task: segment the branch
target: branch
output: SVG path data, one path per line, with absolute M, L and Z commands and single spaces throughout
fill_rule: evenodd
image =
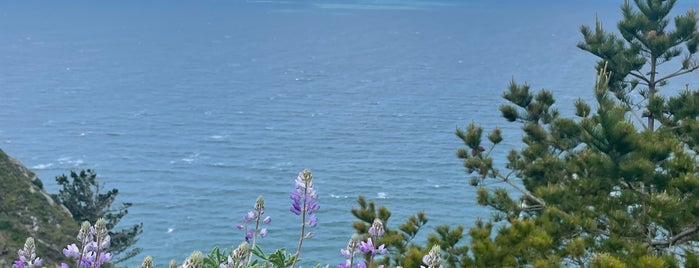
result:
M 644 122 L 642 119 L 636 112 L 633 108 L 633 106 L 637 106 L 638 107 L 640 105 L 635 105 L 626 100 L 620 99 L 620 102 L 625 105 L 626 105 L 627 111 L 631 113 L 638 121 L 640 123 L 644 130 L 648 128 L 648 127 Z
M 535 196 L 530 192 L 519 185 L 511 181 L 510 181 L 508 177 L 504 176 L 498 172 L 496 172 L 495 175 L 504 182 L 508 184 L 523 194 L 528 198 L 534 201 L 543 207 L 546 207 L 546 202 L 543 200 Z
M 689 237 L 695 234 L 699 231 L 699 225 L 694 225 L 694 226 L 687 228 L 681 232 L 665 240 L 655 241 L 653 241 L 649 244 L 653 247 L 657 248 L 661 247 L 665 247 L 666 248 L 671 246 L 677 244 L 678 240 L 681 243 L 686 242 Z
M 650 82 L 647 78 L 637 71 L 636 72 L 632 71 L 628 73 L 629 74 L 645 82 L 645 85 L 648 85 Z
M 659 82 L 660 82 L 677 76 L 692 72 L 695 70 L 699 69 L 699 65 L 698 65 L 689 69 L 683 70 L 681 69 L 660 79 L 656 81 Z

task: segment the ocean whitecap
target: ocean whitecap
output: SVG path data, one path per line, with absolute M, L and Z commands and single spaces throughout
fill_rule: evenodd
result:
M 40 170 L 48 168 L 54 165 L 52 164 L 54 163 L 49 163 L 45 164 L 40 164 L 32 166 L 31 168 L 36 170 Z

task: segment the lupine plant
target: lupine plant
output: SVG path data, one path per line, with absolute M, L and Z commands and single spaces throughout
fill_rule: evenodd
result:
M 181 267 L 182 268 L 199 268 L 203 267 L 204 259 L 203 255 L 200 251 L 196 251 L 186 259 Z
M 339 264 L 338 268 L 360 268 L 373 267 L 375 257 L 378 255 L 384 255 L 388 253 L 384 243 L 377 247 L 374 243 L 374 241 L 379 241 L 385 232 L 382 221 L 380 219 L 376 218 L 369 229 L 368 232 L 370 236 L 364 241 L 359 242 L 356 234 L 352 236 L 346 248 L 340 251 L 343 256 L 346 259 L 344 264 Z M 368 260 L 368 264 L 363 260 L 359 260 L 354 267 L 352 266 L 354 263 L 354 257 L 361 253 L 365 254 Z M 378 268 L 384 267 L 384 265 L 378 265 Z
M 385 231 L 384 232 L 383 222 L 378 218 L 374 220 L 372 225 L 368 231 L 370 235 L 366 241 L 361 241 L 358 247 L 359 251 L 360 251 L 368 256 L 368 267 L 373 267 L 374 260 L 377 255 L 384 255 L 388 252 L 384 244 L 376 246 L 373 241 L 379 241 L 383 235 Z M 361 268 L 366 266 L 360 262 L 358 264 Z M 380 268 L 384 267 L 384 265 L 377 266 Z
M 302 170 L 294 181 L 295 188 L 291 195 L 292 203 L 290 211 L 295 214 L 301 216 L 301 233 L 297 249 L 295 254 L 287 254 L 284 247 L 267 256 L 257 244 L 257 237 L 265 237 L 268 229 L 260 227 L 271 222 L 270 216 L 264 217 L 265 209 L 264 198 L 261 196 L 257 198 L 252 210 L 243 215 L 243 223 L 236 226 L 239 230 L 244 230 L 244 241 L 228 254 L 216 248 L 206 256 L 197 250 L 185 260 L 182 265 L 178 265 L 176 261 L 172 260 L 168 267 L 173 268 L 239 268 L 294 267 L 299 260 L 300 253 L 303 241 L 313 236 L 309 229 L 316 227 L 317 223 L 316 211 L 318 211 L 317 195 L 312 179 L 312 173 L 308 170 Z M 63 253 L 66 257 L 75 260 L 75 268 L 98 268 L 111 261 L 112 255 L 106 251 L 111 241 L 104 219 L 99 219 L 94 226 L 87 222 L 83 223 L 77 237 L 80 245 L 72 244 L 63 249 Z M 339 264 L 338 268 L 371 268 L 375 266 L 381 268 L 385 265 L 376 261 L 377 255 L 384 255 L 388 253 L 387 244 L 380 243 L 387 232 L 384 226 L 384 221 L 377 216 L 368 228 L 358 234 L 354 234 L 350 240 L 346 249 L 342 249 L 341 253 L 346 259 L 344 264 Z M 34 239 L 29 237 L 26 242 L 24 248 L 18 251 L 19 259 L 14 262 L 13 268 L 30 268 L 41 267 L 43 260 L 36 255 Z M 425 267 L 434 268 L 440 267 L 439 246 L 435 246 L 428 255 L 422 258 Z M 412 218 L 412 229 L 402 225 L 401 229 L 412 237 L 427 220 L 420 213 L 420 217 Z M 153 259 L 149 256 L 144 259 L 140 268 L 154 268 Z M 359 240 L 360 234 L 365 234 L 366 240 Z M 62 263 L 60 268 L 70 268 L 68 264 Z M 355 256 L 364 255 L 364 259 L 356 260 Z M 253 261 L 252 255 L 259 257 Z M 322 267 L 318 264 L 316 268 Z M 414 231 L 405 231 L 409 229 Z
M 291 193 L 292 204 L 290 211 L 297 215 L 301 215 L 302 219 L 301 229 L 301 233 L 296 253 L 293 258 L 293 261 L 290 267 L 294 267 L 299 258 L 303 242 L 306 239 L 312 237 L 313 233 L 311 232 L 306 232 L 306 226 L 313 229 L 317 224 L 317 219 L 315 212 L 320 208 L 316 200 L 317 196 L 313 183 L 312 175 L 310 170 L 306 169 L 299 173 L 299 174 L 295 181 L 295 190 Z
M 431 249 L 428 254 L 424 255 L 422 259 L 423 263 L 427 266 L 422 265 L 419 267 L 424 268 L 444 268 L 441 264 L 441 259 L 440 252 L 441 254 L 441 249 L 439 245 L 434 245 Z
M 140 268 L 153 268 L 153 262 L 152 257 L 148 256 L 144 259 L 144 260 Z
M 262 224 L 269 224 L 272 219 L 268 216 L 263 218 L 265 210 L 264 197 L 258 197 L 252 210 L 244 214 L 242 223 L 235 227 L 245 232 L 244 241 L 228 254 L 216 247 L 200 262 L 187 261 L 179 268 L 234 268 L 255 267 L 259 268 L 266 267 L 294 267 L 299 259 L 302 244 L 305 239 L 312 237 L 313 233 L 306 228 L 314 228 L 317 224 L 317 218 L 315 213 L 319 208 L 317 201 L 317 194 L 313 185 L 311 172 L 307 170 L 302 170 L 294 181 L 294 190 L 291 195 L 292 203 L 290 210 L 294 214 L 302 216 L 301 235 L 296 253 L 292 255 L 287 253 L 285 249 L 281 248 L 267 256 L 257 243 L 257 237 L 265 237 L 268 232 L 266 228 L 262 228 Z M 146 268 L 152 267 L 152 258 L 146 257 L 141 267 Z M 170 264 L 170 268 L 178 268 L 177 263 L 173 260 Z M 253 259 L 253 255 L 257 256 L 260 259 Z M 192 256 L 187 260 L 194 260 Z
M 245 231 L 245 241 L 248 243 L 253 242 L 251 248 L 255 249 L 257 245 L 256 242 L 258 235 L 263 238 L 267 235 L 267 228 L 260 228 L 261 223 L 265 224 L 269 224 L 271 222 L 271 218 L 268 216 L 262 220 L 262 217 L 265 211 L 264 198 L 261 196 L 259 196 L 256 201 L 254 206 L 254 210 L 248 212 L 243 218 L 243 224 L 238 225 L 237 228 Z M 253 229 L 248 228 L 248 223 L 254 222 L 255 226 Z M 252 256 L 250 253 L 247 260 L 248 264 L 251 262 Z
M 18 250 L 19 259 L 13 263 L 13 268 L 33 268 L 37 267 L 37 268 L 42 266 L 42 259 L 37 256 L 35 250 L 35 242 L 33 238 L 29 237 L 26 241 L 23 249 Z
M 81 245 L 72 244 L 63 249 L 63 254 L 67 257 L 75 260 L 75 268 L 98 268 L 112 259 L 112 255 L 105 250 L 110 246 L 111 239 L 108 233 L 105 220 L 100 218 L 93 227 L 87 220 L 83 223 L 77 237 Z M 13 263 L 13 268 L 30 268 L 41 267 L 42 263 L 42 259 L 38 257 L 35 251 L 35 244 L 34 239 L 30 237 L 26 241 L 23 249 L 18 250 L 19 259 Z M 69 268 L 69 264 L 61 263 L 60 268 Z
M 237 268 L 294 267 L 299 260 L 300 253 L 303 241 L 314 234 L 307 229 L 317 227 L 317 218 L 315 213 L 319 208 L 317 201 L 317 195 L 312 179 L 312 173 L 308 170 L 302 170 L 294 182 L 295 188 L 291 195 L 292 203 L 290 211 L 301 216 L 301 233 L 296 254 L 287 254 L 284 247 L 267 256 L 257 244 L 257 237 L 265 237 L 267 233 L 267 228 L 260 228 L 264 224 L 269 224 L 272 219 L 268 216 L 263 218 L 265 210 L 264 197 L 258 197 L 252 211 L 247 212 L 243 217 L 243 223 L 236 226 L 239 230 L 244 230 L 245 235 L 242 243 L 228 254 L 216 248 L 205 257 L 200 251 L 196 251 L 186 259 L 179 267 L 174 259 L 169 263 L 169 268 Z M 87 222 L 83 223 L 77 237 L 80 245 L 72 244 L 63 249 L 63 253 L 66 257 L 75 260 L 75 268 L 98 268 L 111 261 L 112 255 L 106 251 L 111 241 L 104 219 L 99 219 L 94 226 Z M 341 254 L 346 258 L 345 263 L 337 266 L 340 268 L 360 268 L 373 267 L 378 264 L 375 260 L 376 255 L 385 255 L 388 251 L 385 244 L 377 245 L 387 231 L 384 227 L 384 221 L 376 217 L 367 231 L 368 235 L 365 240 L 360 241 L 358 233 L 352 236 L 346 249 L 341 250 Z M 24 248 L 18 251 L 19 259 L 13 263 L 13 268 L 30 268 L 41 267 L 43 260 L 36 255 L 34 239 L 29 237 L 26 242 Z M 438 246 L 422 259 L 427 266 L 436 268 L 440 260 Z M 153 259 L 147 255 L 140 267 L 145 268 L 154 268 Z M 366 259 L 355 261 L 355 257 L 363 254 Z M 416 230 L 427 220 L 421 218 L 421 224 L 416 223 Z M 62 263 L 60 268 L 70 268 L 68 264 Z M 252 254 L 260 258 L 253 261 Z M 376 267 L 381 268 L 385 265 L 381 264 Z M 318 264 L 316 268 L 322 267 Z
M 350 239 L 346 248 L 345 249 L 341 249 L 340 251 L 342 255 L 346 260 L 344 264 L 340 264 L 339 263 L 338 268 L 351 268 L 354 263 L 354 257 L 356 257 L 360 252 L 358 249 L 359 242 L 358 239 L 358 235 L 354 234 Z
M 89 222 L 85 221 L 82 225 L 77 237 L 81 244 L 80 248 L 76 244 L 72 244 L 63 249 L 63 254 L 67 257 L 75 260 L 75 267 L 98 268 L 103 264 L 109 262 L 113 258 L 111 254 L 106 252 L 106 250 L 110 245 L 111 239 L 104 219 L 98 219 L 93 227 Z M 60 268 L 68 268 L 68 264 L 62 263 Z

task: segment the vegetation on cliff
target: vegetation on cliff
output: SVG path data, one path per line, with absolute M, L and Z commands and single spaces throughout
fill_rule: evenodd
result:
M 61 252 L 62 248 L 73 241 L 78 231 L 79 227 L 66 208 L 54 202 L 50 195 L 42 189 L 42 184 L 38 177 L 18 161 L 10 157 L 0 150 L 0 197 L 0 267 L 10 267 L 12 262 L 17 258 L 17 250 L 22 248 L 28 237 L 34 237 L 37 250 L 42 255 L 45 264 L 57 264 L 59 259 L 65 259 Z

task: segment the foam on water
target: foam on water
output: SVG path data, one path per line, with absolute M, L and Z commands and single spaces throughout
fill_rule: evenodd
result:
M 40 170 L 52 167 L 53 165 L 53 163 L 48 163 L 44 164 L 40 164 L 32 166 L 31 165 L 31 169 L 36 170 Z

